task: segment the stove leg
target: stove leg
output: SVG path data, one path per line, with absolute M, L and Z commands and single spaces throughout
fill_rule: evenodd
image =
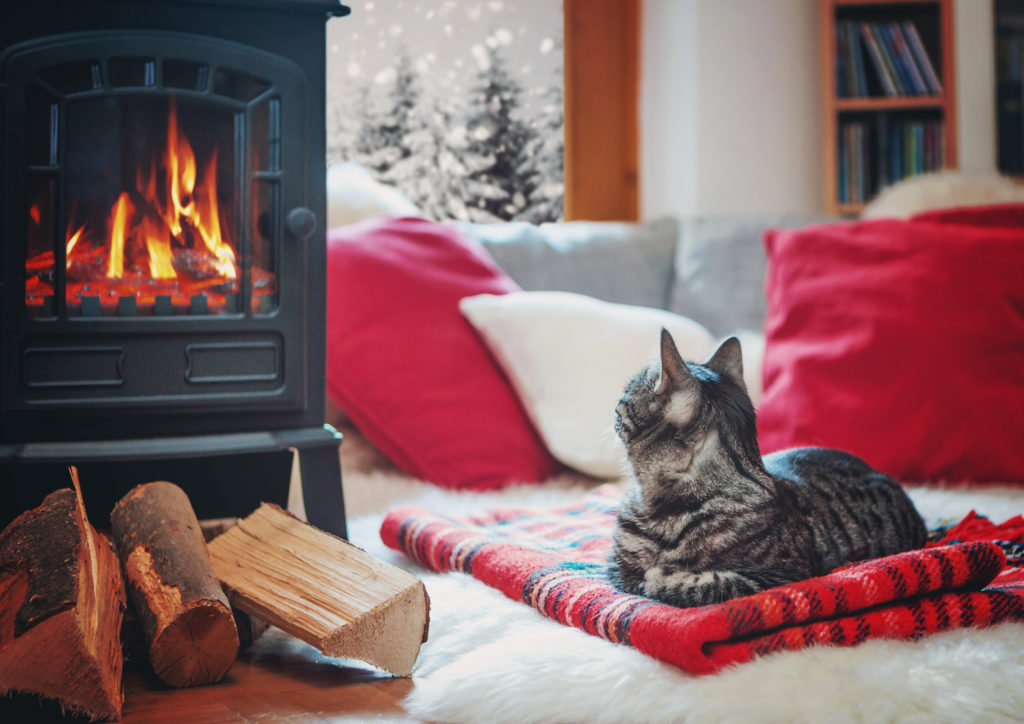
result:
M 337 444 L 324 446 L 320 445 L 297 449 L 304 505 L 308 522 L 325 531 L 347 540 L 347 530 L 341 480 L 341 469 Z

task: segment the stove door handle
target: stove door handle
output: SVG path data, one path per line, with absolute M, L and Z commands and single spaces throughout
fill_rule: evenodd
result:
M 297 207 L 290 210 L 287 214 L 285 220 L 285 225 L 289 233 L 298 240 L 305 241 L 311 236 L 316 227 L 316 216 L 311 210 L 305 207 Z

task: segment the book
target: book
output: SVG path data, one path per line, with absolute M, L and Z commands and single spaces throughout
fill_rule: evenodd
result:
M 876 185 L 877 188 L 882 188 L 890 184 L 889 143 L 890 135 L 888 125 L 888 114 L 882 113 L 877 115 L 875 119 L 876 127 L 877 150 L 875 155 L 876 159 L 876 170 L 877 174 Z
M 898 181 L 904 177 L 903 153 L 903 124 L 899 123 L 893 123 L 890 128 L 889 149 L 890 178 L 891 182 Z
M 841 130 L 837 137 L 838 169 L 838 199 L 840 203 L 847 203 L 849 200 L 849 193 L 847 180 L 848 168 L 848 149 L 844 129 Z
M 865 197 L 864 192 L 864 127 L 858 123 L 853 124 L 853 185 L 854 189 L 853 200 L 859 204 L 863 202 Z
M 835 55 L 835 81 L 837 97 L 842 98 L 849 97 L 851 94 L 846 83 L 848 67 L 848 63 L 846 58 L 845 35 L 841 24 L 835 24 L 834 29 Z
M 886 26 L 879 23 L 872 23 L 872 32 L 876 37 L 884 60 L 894 79 L 898 96 L 904 96 L 910 95 L 909 78 L 895 54 Z
M 942 86 L 924 47 L 916 27 L 913 22 L 908 21 L 903 23 L 903 30 L 919 68 L 928 86 L 929 93 L 935 95 L 942 94 Z
M 915 95 L 928 95 L 928 87 L 915 61 L 907 41 L 899 24 L 894 22 L 889 25 L 889 32 L 893 40 L 894 48 L 907 71 Z
M 863 47 L 855 24 L 851 21 L 844 22 L 844 27 L 847 38 L 846 46 L 849 53 L 849 62 L 852 79 L 851 84 L 853 97 L 863 97 L 868 96 Z
M 997 167 L 1000 172 L 1010 174 L 1019 174 L 1024 172 L 1024 87 L 1019 80 L 1007 80 L 997 84 L 997 106 L 996 111 L 998 150 Z
M 860 27 L 862 35 L 880 82 L 887 96 L 895 96 L 899 95 L 894 79 L 887 66 L 876 38 L 871 30 L 871 26 L 867 23 L 861 23 Z

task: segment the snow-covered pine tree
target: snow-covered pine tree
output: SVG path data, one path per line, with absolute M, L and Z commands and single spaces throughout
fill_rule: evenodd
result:
M 420 93 L 415 72 L 407 51 L 403 48 L 399 53 L 396 61 L 394 81 L 389 92 L 377 108 L 366 97 L 360 113 L 359 126 L 352 159 L 367 167 L 380 180 L 384 181 L 392 166 L 410 154 L 410 149 L 403 145 L 413 130 Z
M 465 202 L 471 221 L 511 220 L 517 218 L 530 205 L 532 197 L 542 180 L 537 170 L 529 163 L 528 152 L 538 132 L 520 117 L 522 89 L 508 71 L 505 60 L 496 47 L 486 47 L 486 64 L 479 72 L 472 88 L 466 120 L 466 148 L 461 160 L 468 173 Z
M 561 221 L 564 217 L 564 113 L 563 68 L 560 62 L 553 71 L 548 85 L 537 90 L 540 102 L 534 122 L 537 134 L 527 150 L 527 162 L 540 180 L 529 201 L 529 206 L 519 215 L 521 220 L 538 223 Z M 552 48 L 558 57 L 562 57 L 562 43 L 560 37 Z

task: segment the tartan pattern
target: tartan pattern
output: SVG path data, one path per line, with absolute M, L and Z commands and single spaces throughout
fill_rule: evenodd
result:
M 845 566 L 828 574 L 713 605 L 681 609 L 615 590 L 606 579 L 606 564 L 620 493 L 611 485 L 600 487 L 575 504 L 555 509 L 496 509 L 461 518 L 450 518 L 409 506 L 389 512 L 381 526 L 382 541 L 435 571 L 462 571 L 564 624 L 620 644 L 625 644 L 696 674 L 710 673 L 763 654 L 824 644 L 850 646 L 875 638 L 911 639 L 949 629 L 1024 620 L 1024 519 L 1020 515 L 998 526 L 973 512 L 956 524 L 937 527 L 925 548 Z

